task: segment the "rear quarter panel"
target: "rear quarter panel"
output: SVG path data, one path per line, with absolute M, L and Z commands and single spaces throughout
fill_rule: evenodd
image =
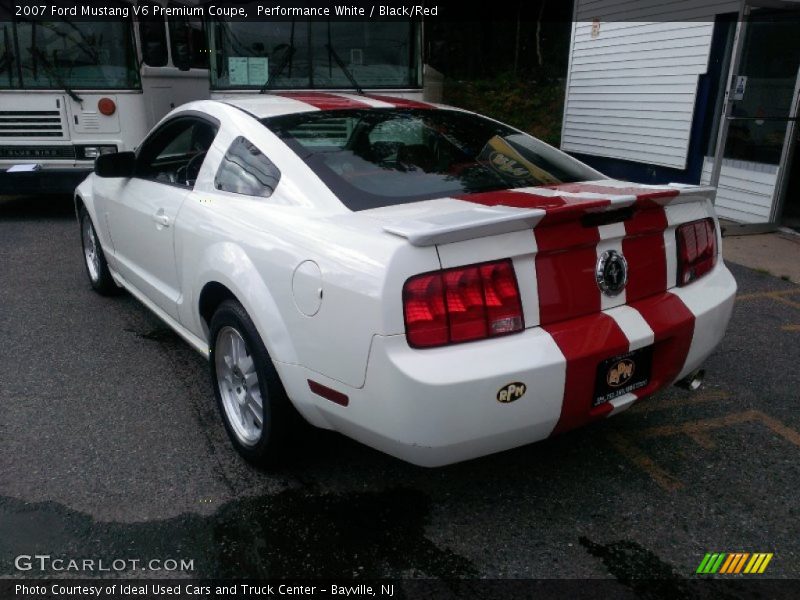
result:
M 363 386 L 371 341 L 375 334 L 400 334 L 403 330 L 401 288 L 407 276 L 440 267 L 435 248 L 414 248 L 401 238 L 385 233 L 377 222 L 348 211 L 316 177 L 287 147 L 264 127 L 255 127 L 250 117 L 231 107 L 235 113 L 226 118 L 200 173 L 195 189 L 183 206 L 177 220 L 175 250 L 184 292 L 180 304 L 181 323 L 195 334 L 207 340 L 207 327 L 199 313 L 199 297 L 204 286 L 212 280 L 223 284 L 239 299 L 254 321 L 274 361 L 302 366 L 353 387 Z M 228 147 L 238 135 L 244 135 L 278 166 L 282 174 L 279 184 L 270 198 L 254 198 L 215 189 L 213 178 Z M 316 264 L 321 275 L 317 288 L 296 278 L 297 267 L 308 260 Z M 314 314 L 303 314 L 295 290 L 321 294 L 320 307 Z

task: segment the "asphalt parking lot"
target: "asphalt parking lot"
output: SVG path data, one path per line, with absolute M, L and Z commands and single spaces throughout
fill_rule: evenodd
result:
M 732 264 L 740 294 L 726 340 L 708 362 L 706 385 L 694 395 L 674 388 L 600 424 L 527 447 L 433 471 L 411 466 L 331 433 L 308 434 L 290 464 L 270 474 L 251 468 L 235 455 L 217 415 L 204 361 L 128 294 L 109 300 L 91 292 L 83 269 L 78 233 L 69 199 L 0 199 L 0 577 L 53 575 L 15 570 L 14 557 L 23 554 L 111 558 L 192 558 L 194 571 L 169 574 L 178 577 L 300 577 L 609 578 L 629 586 L 631 577 L 692 577 L 705 552 L 774 552 L 766 575 L 777 578 L 800 578 L 800 545 L 797 491 L 800 486 L 800 286 Z

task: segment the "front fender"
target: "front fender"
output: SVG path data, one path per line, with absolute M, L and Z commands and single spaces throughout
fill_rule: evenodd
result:
M 79 206 L 82 202 L 90 217 L 101 245 L 105 252 L 106 259 L 112 268 L 116 268 L 113 240 L 108 220 L 107 207 L 103 205 L 102 188 L 100 195 L 96 194 L 96 178 L 95 174 L 89 174 L 76 188 L 74 194 L 74 202 L 77 219 Z
M 191 322 L 195 331 L 208 340 L 208 330 L 199 311 L 200 293 L 208 283 L 217 282 L 229 289 L 243 306 L 253 321 L 272 359 L 276 361 L 296 364 L 298 360 L 296 350 L 282 318 L 276 300 L 253 263 L 245 251 L 233 242 L 220 242 L 207 247 L 199 261 L 197 275 L 191 288 L 192 296 L 187 303 L 191 308 Z
M 91 175 L 90 175 L 80 183 L 75 189 L 73 198 L 74 202 L 74 206 L 77 219 L 78 215 L 79 204 L 83 204 L 94 221 L 96 216 L 95 214 L 94 197 L 92 192 Z

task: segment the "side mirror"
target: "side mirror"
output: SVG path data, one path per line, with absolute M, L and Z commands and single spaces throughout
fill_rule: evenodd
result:
M 136 160 L 135 152 L 128 151 L 101 155 L 95 160 L 94 171 L 99 177 L 110 178 L 130 178 L 135 174 Z

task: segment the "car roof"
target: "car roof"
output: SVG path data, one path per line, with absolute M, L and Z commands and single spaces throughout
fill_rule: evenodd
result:
M 436 108 L 452 108 L 441 105 L 398 96 L 386 96 L 378 94 L 358 94 L 342 92 L 300 91 L 278 92 L 264 94 L 253 94 L 234 96 L 221 96 L 218 100 L 246 111 L 259 119 L 281 115 L 324 110 L 407 108 L 429 109 Z

